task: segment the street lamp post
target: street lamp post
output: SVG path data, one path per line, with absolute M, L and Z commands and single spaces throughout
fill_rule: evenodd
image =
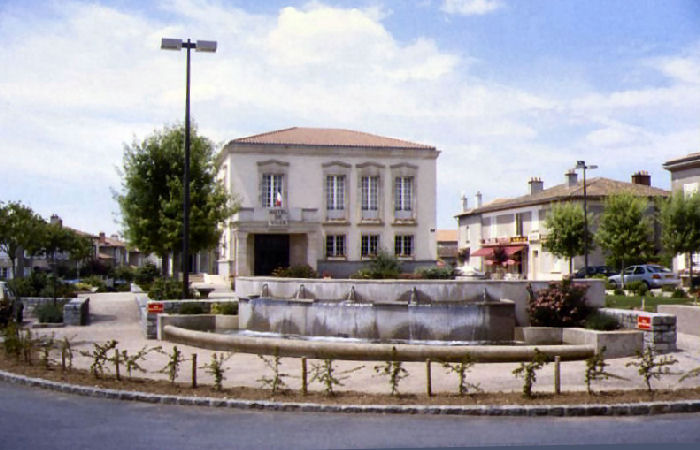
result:
M 586 165 L 585 161 L 577 161 L 575 169 L 583 169 L 583 195 L 584 223 L 584 278 L 588 278 L 588 235 L 587 212 L 587 197 L 586 174 L 586 169 L 595 169 L 599 167 L 596 165 Z
M 186 90 L 185 113 L 185 154 L 183 182 L 184 197 L 183 202 L 183 250 L 182 261 L 183 283 L 183 298 L 187 297 L 189 282 L 189 217 L 190 189 L 189 182 L 190 160 L 190 50 L 194 49 L 199 52 L 207 52 L 212 53 L 216 52 L 217 45 L 216 41 L 210 41 L 198 40 L 193 43 L 189 38 L 185 41 L 177 39 L 162 38 L 161 49 L 179 51 L 184 47 L 186 50 Z

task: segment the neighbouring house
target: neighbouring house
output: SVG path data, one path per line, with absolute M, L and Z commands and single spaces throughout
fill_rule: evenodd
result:
M 355 272 L 382 249 L 401 259 L 405 271 L 411 271 L 421 265 L 434 264 L 436 255 L 435 223 L 436 209 L 436 160 L 439 154 L 435 147 L 351 130 L 295 127 L 232 140 L 223 149 L 220 156 L 220 176 L 229 192 L 234 193 L 240 201 L 240 210 L 225 222 L 219 256 L 219 274 L 224 275 L 267 275 L 280 266 L 308 265 L 325 275 L 345 277 Z
M 700 153 L 692 153 L 685 156 L 670 160 L 663 164 L 663 168 L 670 172 L 671 180 L 671 188 L 672 192 L 682 192 L 687 196 L 695 194 L 700 191 Z M 687 254 L 673 257 L 673 269 L 684 274 L 689 272 L 691 257 Z M 698 267 L 700 264 L 700 253 L 692 253 L 693 272 L 699 272 Z
M 534 280 L 560 279 L 570 274 L 568 260 L 563 260 L 544 250 L 543 243 L 547 235 L 544 223 L 548 212 L 554 203 L 572 201 L 583 204 L 584 188 L 575 171 L 565 173 L 565 182 L 547 189 L 541 179 L 534 177 L 529 180 L 527 194 L 516 198 L 495 200 L 484 205 L 480 191 L 476 195 L 476 205 L 469 209 L 467 198 L 462 195 L 462 211 L 455 216 L 458 222 L 458 252 L 468 265 L 495 275 Z M 586 179 L 587 212 L 594 217 L 588 228 L 595 233 L 597 220 L 603 211 L 605 199 L 611 194 L 626 191 L 650 200 L 647 215 L 654 217 L 654 199 L 668 197 L 668 191 L 651 186 L 651 177 L 647 172 L 641 171 L 632 175 L 630 183 L 599 177 Z M 588 265 L 605 265 L 605 258 L 600 249 L 596 248 L 589 252 Z M 656 248 L 660 250 L 660 231 L 658 223 L 654 222 L 654 240 Z M 584 256 L 574 258 L 574 271 L 584 266 Z
M 454 267 L 457 266 L 460 261 L 458 261 L 458 229 L 439 229 L 436 231 L 437 243 L 437 258 L 446 264 Z

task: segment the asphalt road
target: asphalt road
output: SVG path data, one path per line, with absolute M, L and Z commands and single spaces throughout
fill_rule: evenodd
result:
M 170 449 L 266 448 L 422 448 L 476 446 L 587 445 L 653 443 L 681 444 L 700 443 L 700 414 L 682 414 L 618 418 L 531 418 L 376 415 L 265 412 L 149 404 L 83 397 L 18 386 L 0 382 L 0 449 Z M 651 448 L 644 446 L 623 444 L 621 448 Z M 679 448 L 666 445 L 662 448 Z

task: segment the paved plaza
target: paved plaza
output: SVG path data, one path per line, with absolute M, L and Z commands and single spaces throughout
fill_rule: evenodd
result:
M 58 339 L 68 335 L 76 344 L 76 348 L 86 350 L 92 347 L 92 342 L 106 342 L 112 339 L 118 340 L 118 349 L 125 349 L 132 353 L 144 347 L 162 346 L 165 351 L 171 351 L 173 344 L 145 338 L 133 294 L 129 293 L 90 294 L 90 311 L 91 321 L 89 326 L 40 329 L 34 330 L 41 334 L 54 334 Z M 516 379 L 511 372 L 519 365 L 515 363 L 479 363 L 472 368 L 468 376 L 469 382 L 478 383 L 484 391 L 521 391 L 523 379 Z M 257 380 L 264 374 L 271 375 L 262 360 L 255 354 L 235 353 L 227 362 L 225 387 L 239 386 L 262 387 Z M 338 371 L 363 366 L 361 370 L 353 373 L 338 390 L 351 390 L 368 393 L 389 393 L 389 386 L 385 378 L 378 376 L 373 368 L 381 362 L 371 361 L 336 361 Z M 678 351 L 671 354 L 680 362 L 672 367 L 675 372 L 681 373 L 700 366 L 700 337 L 678 334 Z M 644 384 L 635 367 L 624 367 L 632 358 L 607 359 L 610 366 L 608 371 L 625 377 L 631 381 L 611 380 L 596 383 L 595 389 L 644 388 Z M 399 384 L 401 393 L 425 393 L 425 363 L 403 363 L 410 375 Z M 562 390 L 584 390 L 584 361 L 562 362 Z M 455 392 L 457 387 L 457 376 L 434 362 L 432 369 L 432 380 L 433 392 Z M 151 353 L 143 366 L 149 373 L 141 376 L 157 379 L 167 379 L 167 375 L 156 373 L 167 363 L 166 355 Z M 300 388 L 300 359 L 282 358 L 282 372 L 293 375 L 285 381 L 291 389 Z M 679 375 L 670 375 L 652 383 L 655 388 L 695 387 L 700 383 L 700 377 L 679 383 Z M 534 391 L 553 391 L 553 364 L 549 364 L 538 373 Z M 196 353 L 201 364 L 208 362 L 214 352 L 185 345 L 177 345 L 188 358 L 191 353 Z M 74 361 L 75 366 L 88 369 L 90 362 L 88 358 L 77 355 Z M 200 369 L 198 376 L 199 383 L 213 383 L 212 377 Z M 190 382 L 190 370 L 183 367 L 177 381 Z M 220 290 L 213 293 L 213 297 L 230 297 L 233 293 Z M 310 389 L 321 391 L 323 386 L 311 383 Z

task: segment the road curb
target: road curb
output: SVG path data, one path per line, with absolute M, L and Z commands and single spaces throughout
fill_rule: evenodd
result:
M 107 389 L 58 382 L 0 371 L 0 381 L 83 396 L 158 404 L 200 406 L 254 410 L 304 412 L 407 414 L 457 415 L 478 416 L 547 416 L 570 417 L 593 416 L 632 416 L 700 412 L 700 400 L 690 400 L 671 402 L 654 402 L 627 404 L 601 405 L 596 404 L 568 405 L 333 405 L 309 403 L 293 403 L 269 401 L 255 401 L 222 398 L 163 395 L 134 391 Z

